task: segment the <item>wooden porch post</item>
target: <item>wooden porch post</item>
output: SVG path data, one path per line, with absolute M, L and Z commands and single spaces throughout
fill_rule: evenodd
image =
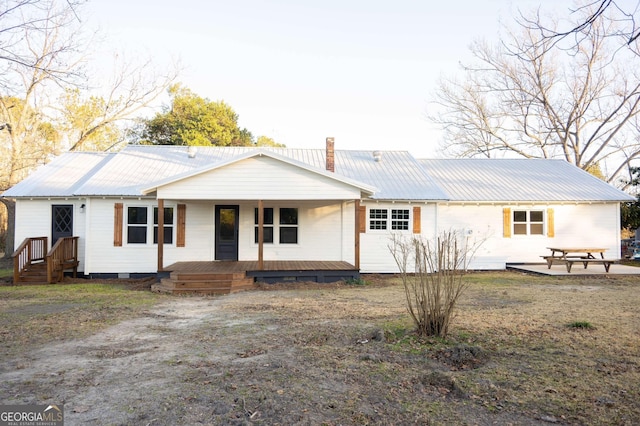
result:
M 157 268 L 159 272 L 163 271 L 163 262 L 164 228 L 164 199 L 158 199 L 158 221 L 157 250 L 158 264 Z
M 264 268 L 263 250 L 264 238 L 264 204 L 263 200 L 258 200 L 258 246 L 259 244 L 258 251 L 258 266 L 259 270 L 263 270 Z
M 355 233 L 354 238 L 355 236 L 354 258 L 355 268 L 359 270 L 360 268 L 360 200 L 356 199 L 354 209 L 355 218 L 355 222 L 354 231 Z

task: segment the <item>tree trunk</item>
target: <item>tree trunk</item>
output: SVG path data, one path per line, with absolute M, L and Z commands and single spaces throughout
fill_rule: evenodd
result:
M 6 259 L 11 258 L 12 254 L 15 249 L 15 201 L 11 199 L 1 198 L 0 201 L 5 206 L 7 211 L 6 218 L 7 222 L 4 245 L 5 249 L 4 258 Z

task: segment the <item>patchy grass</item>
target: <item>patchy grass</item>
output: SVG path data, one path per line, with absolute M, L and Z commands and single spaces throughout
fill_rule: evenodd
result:
M 123 285 L 92 283 L 86 284 L 35 285 L 15 286 L 0 286 L 0 335 L 1 339 L 0 354 L 7 356 L 16 354 L 44 344 L 74 338 L 81 338 L 120 321 L 137 316 L 144 310 L 165 299 L 161 296 L 150 292 L 133 291 Z
M 134 404 L 142 391 L 131 384 L 131 396 L 115 407 L 114 412 L 128 412 L 127 417 L 110 423 L 137 423 L 162 416 L 168 424 L 236 424 L 258 422 L 265 424 L 572 424 L 625 425 L 640 424 L 640 279 L 620 277 L 545 277 L 509 272 L 467 274 L 469 285 L 461 300 L 447 339 L 417 338 L 406 310 L 404 290 L 396 276 L 363 276 L 370 285 L 269 286 L 267 291 L 255 291 L 217 298 L 174 298 L 105 285 L 72 285 L 0 288 L 0 326 L 4 355 L 13 344 L 25 350 L 50 342 L 86 336 L 107 325 L 141 314 L 160 301 L 177 301 L 160 312 L 147 313 L 146 320 L 157 317 L 156 327 L 143 323 L 149 335 L 132 338 L 128 346 L 109 347 L 110 342 L 97 342 L 97 349 L 85 342 L 86 359 L 81 377 L 101 377 L 101 383 L 65 380 L 65 386 L 72 387 L 67 405 L 72 409 L 75 396 L 99 386 L 99 397 L 110 402 L 126 391 L 116 379 L 110 388 L 103 370 L 114 359 L 111 374 L 122 380 L 132 377 L 145 386 L 142 392 L 155 394 L 154 403 Z M 30 370 L 24 383 L 11 383 L 12 392 L 55 392 L 62 379 L 46 375 L 34 377 Z M 193 313 L 206 312 L 202 320 L 183 327 L 188 300 L 201 301 L 191 307 Z M 144 350 L 144 366 L 134 355 Z M 84 400 L 84 409 L 101 405 Z M 159 377 L 171 382 L 151 385 Z M 98 413 L 88 412 L 87 418 L 95 418 Z M 88 355 L 99 354 L 99 363 Z

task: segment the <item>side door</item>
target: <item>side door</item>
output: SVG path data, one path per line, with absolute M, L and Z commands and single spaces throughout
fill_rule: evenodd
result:
M 60 237 L 68 237 L 73 236 L 73 205 L 52 205 L 52 215 L 51 246 L 52 247 Z

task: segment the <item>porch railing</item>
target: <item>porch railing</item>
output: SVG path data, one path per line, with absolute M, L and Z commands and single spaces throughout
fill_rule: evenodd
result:
M 60 237 L 46 256 L 47 270 L 47 281 L 51 283 L 62 281 L 64 270 L 73 268 L 73 276 L 76 277 L 78 264 L 78 241 L 79 237 Z
M 14 261 L 14 283 L 19 282 L 21 274 L 29 267 L 35 263 L 43 263 L 46 259 L 46 252 L 48 245 L 48 237 L 35 237 L 33 238 L 26 238 L 15 251 L 12 256 Z

